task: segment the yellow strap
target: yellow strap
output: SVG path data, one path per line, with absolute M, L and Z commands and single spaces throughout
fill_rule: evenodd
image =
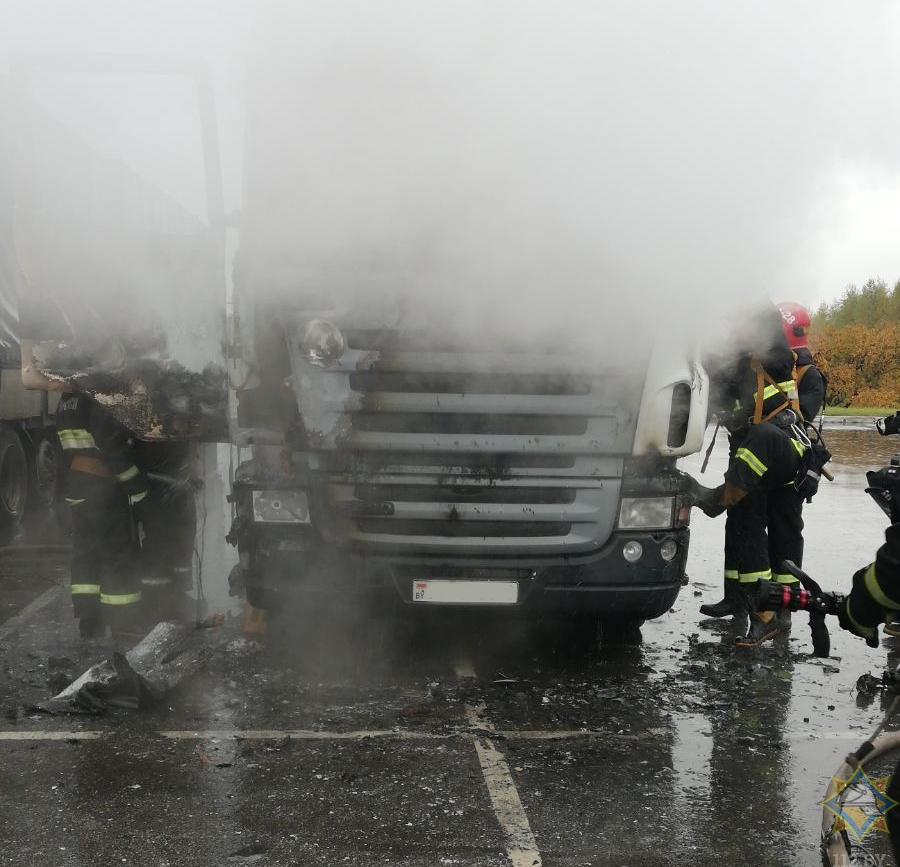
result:
M 100 600 L 101 604 L 114 605 L 124 605 L 133 604 L 141 601 L 142 595 L 140 591 L 139 592 L 124 594 L 109 594 L 101 593 Z
M 768 421 L 786 408 L 790 408 L 799 413 L 799 401 L 797 397 L 796 384 L 793 379 L 779 384 L 765 370 L 756 356 L 751 356 L 750 362 L 751 368 L 757 375 L 757 389 L 755 395 L 755 403 L 753 424 L 758 424 Z M 781 393 L 785 399 L 783 403 L 770 412 L 763 416 L 763 404 L 768 397 L 772 397 L 777 393 Z M 766 382 L 775 390 L 767 394 Z
M 764 389 L 764 372 L 762 366 L 754 357 L 751 361 L 751 366 L 756 370 L 757 376 L 757 388 L 754 396 L 755 400 L 754 416 L 753 423 L 759 425 L 762 421 L 762 417 L 764 398 L 761 396 Z

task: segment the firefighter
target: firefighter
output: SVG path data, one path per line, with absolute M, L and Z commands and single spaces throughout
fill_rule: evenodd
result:
M 885 532 L 885 543 L 878 549 L 874 562 L 856 572 L 853 577 L 853 588 L 847 596 L 839 613 L 840 626 L 866 639 L 871 646 L 878 647 L 878 625 L 886 620 L 893 620 L 900 616 L 900 523 L 892 523 Z
M 777 572 L 778 565 L 786 559 L 796 560 L 802 556 L 802 519 L 799 508 L 799 498 L 786 493 L 793 485 L 804 446 L 791 432 L 798 419 L 791 409 L 785 409 L 774 419 L 751 427 L 730 461 L 723 485 L 709 493 L 699 504 L 710 518 L 727 511 L 725 534 L 725 602 L 728 612 L 714 612 L 711 617 L 746 612 L 750 618 L 750 627 L 746 637 L 737 641 L 738 646 L 753 647 L 774 636 L 778 630 L 778 621 L 773 611 L 757 612 L 756 607 L 761 579 L 793 584 L 795 577 Z M 770 524 L 771 499 L 780 499 L 779 524 Z M 706 613 L 715 606 L 705 606 L 700 610 Z
M 792 575 L 777 571 L 778 565 L 786 559 L 802 562 L 802 530 L 801 499 L 793 485 L 805 446 L 796 423 L 800 422 L 793 376 L 793 356 L 783 333 L 779 312 L 769 303 L 750 316 L 734 336 L 739 349 L 736 358 L 713 374 L 718 394 L 718 415 L 729 432 L 730 459 L 724 485 L 699 495 L 697 504 L 712 518 L 726 510 L 724 588 L 724 598 L 716 604 L 700 606 L 705 616 L 721 617 L 746 613 L 751 617 L 749 634 L 737 644 L 752 647 L 775 635 L 778 628 L 773 612 L 756 612 L 755 600 L 761 578 L 788 584 L 797 582 Z
M 135 513 L 147 495 L 147 481 L 135 463 L 129 432 L 95 401 L 79 393 L 66 393 L 61 396 L 56 415 L 58 437 L 69 462 L 65 488 L 65 498 L 71 509 L 73 536 L 71 570 L 71 591 L 75 616 L 78 620 L 80 634 L 86 638 L 101 637 L 108 624 L 115 633 L 138 625 L 141 597 L 140 583 L 135 571 L 135 553 L 137 545 Z
M 845 598 L 838 614 L 841 627 L 865 639 L 870 647 L 879 647 L 878 625 L 886 620 L 890 622 L 900 619 L 900 523 L 894 522 L 885 530 L 885 543 L 878 549 L 874 562 L 854 573 L 852 590 Z M 887 811 L 887 820 L 896 862 L 900 864 L 900 816 L 892 816 L 893 811 Z M 895 772 L 885 792 L 888 797 L 894 800 L 900 800 L 900 775 Z
M 789 346 L 795 355 L 795 370 L 800 408 L 806 423 L 811 426 L 824 406 L 827 383 L 825 376 L 816 365 L 808 345 L 808 336 L 811 320 L 808 310 L 795 302 L 782 302 L 777 305 L 782 317 L 783 328 Z

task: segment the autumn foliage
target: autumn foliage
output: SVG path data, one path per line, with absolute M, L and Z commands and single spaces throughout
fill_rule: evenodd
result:
M 809 342 L 818 364 L 828 378 L 827 405 L 849 407 L 900 407 L 900 280 L 891 291 L 881 280 L 870 280 L 860 289 L 850 286 L 840 301 L 819 309 L 814 318 Z

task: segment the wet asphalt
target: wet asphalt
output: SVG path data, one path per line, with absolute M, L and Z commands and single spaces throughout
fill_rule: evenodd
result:
M 795 615 L 791 631 L 758 651 L 735 651 L 730 624 L 702 622 L 697 607 L 720 597 L 722 522 L 694 516 L 688 584 L 670 613 L 643 626 L 640 643 L 587 642 L 561 624 L 526 625 L 503 618 L 439 617 L 423 622 L 339 619 L 306 613 L 282 618 L 261 641 L 242 635 L 237 608 L 223 629 L 209 631 L 210 656 L 205 666 L 150 711 L 111 710 L 100 716 L 47 716 L 32 706 L 96 659 L 78 639 L 70 617 L 63 558 L 0 557 L 0 865 L 281 865 L 647 865 L 818 865 L 819 801 L 830 775 L 880 718 L 881 700 L 856 693 L 857 677 L 898 661 L 900 642 L 885 638 L 879 651 L 832 626 L 832 658 L 813 659 L 805 615 Z M 882 465 L 900 446 L 870 431 L 839 429 L 829 435 L 835 478 L 806 510 L 806 569 L 825 586 L 847 590 L 853 572 L 868 562 L 881 540 L 886 521 L 864 491 L 864 470 Z M 716 485 L 726 461 L 723 438 L 702 481 Z M 700 457 L 685 462 L 685 470 L 699 473 Z

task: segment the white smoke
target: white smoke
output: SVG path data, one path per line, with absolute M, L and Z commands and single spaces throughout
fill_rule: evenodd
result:
M 900 76 L 897 11 L 891 3 L 760 3 L 741 9 L 710 1 L 633 3 L 394 0 L 339 2 L 194 3 L 12 3 L 4 6 L 0 29 L 9 49 L 197 55 L 212 63 L 220 113 L 227 208 L 243 207 L 243 238 L 252 248 L 306 263 L 372 257 L 412 276 L 419 293 L 464 319 L 491 320 L 501 310 L 519 330 L 554 328 L 573 314 L 583 328 L 612 323 L 630 340 L 655 321 L 673 330 L 708 321 L 720 308 L 749 297 L 813 299 L 838 295 L 842 285 L 822 285 L 826 255 L 845 220 L 839 208 L 848 171 L 897 183 L 896 121 L 891 109 Z M 196 203 L 197 165 L 178 159 L 188 151 L 175 143 L 185 111 L 156 112 L 150 146 L 117 157 L 184 203 Z M 64 85 L 66 123 L 86 127 L 91 117 L 73 117 L 72 80 Z

